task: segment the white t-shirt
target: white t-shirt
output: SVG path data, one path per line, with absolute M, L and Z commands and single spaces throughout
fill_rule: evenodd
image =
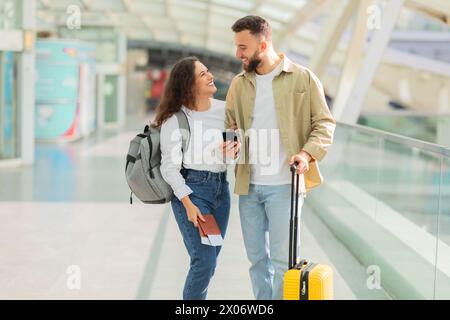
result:
M 161 127 L 160 141 L 161 149 L 161 172 L 163 177 L 172 188 L 176 197 L 180 199 L 193 192 L 186 184 L 183 176 L 179 173 L 183 163 L 184 168 L 204 171 L 219 172 L 226 171 L 227 167 L 222 155 L 221 148 L 223 141 L 222 133 L 225 129 L 224 125 L 225 121 L 225 102 L 211 98 L 211 108 L 205 111 L 193 111 L 183 106 L 182 108 L 187 116 L 190 128 L 190 140 L 186 151 L 182 152 L 182 138 L 176 116 L 172 116 L 163 123 Z
M 279 130 L 279 124 L 275 107 L 272 85 L 272 79 L 282 71 L 283 61 L 280 61 L 276 68 L 268 74 L 260 75 L 256 74 L 256 93 L 252 125 L 249 133 L 249 159 L 251 166 L 251 172 L 250 183 L 262 185 L 278 185 L 291 183 L 291 174 L 289 168 L 288 159 L 281 138 Z

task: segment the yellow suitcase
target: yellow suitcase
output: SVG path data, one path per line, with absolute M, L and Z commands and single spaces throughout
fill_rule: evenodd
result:
M 298 203 L 299 177 L 296 173 L 296 164 L 291 166 L 292 177 L 291 196 L 290 235 L 289 248 L 289 270 L 284 274 L 283 289 L 283 300 L 333 300 L 333 271 L 328 265 L 309 262 L 305 259 L 296 264 L 297 256 L 297 236 L 298 214 Z M 295 175 L 296 178 L 294 183 Z

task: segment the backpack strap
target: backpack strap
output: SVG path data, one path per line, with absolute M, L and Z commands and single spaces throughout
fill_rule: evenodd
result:
M 183 152 L 187 150 L 189 144 L 190 138 L 190 128 L 188 120 L 186 113 L 182 110 L 178 111 L 180 112 L 175 113 L 176 116 L 178 121 L 179 128 L 181 129 L 182 139 L 182 150 Z

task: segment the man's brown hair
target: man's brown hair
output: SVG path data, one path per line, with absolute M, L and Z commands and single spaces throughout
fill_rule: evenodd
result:
M 235 33 L 237 33 L 245 30 L 249 30 L 251 34 L 259 37 L 264 36 L 267 40 L 271 40 L 271 28 L 269 24 L 266 20 L 259 16 L 253 15 L 248 15 L 248 16 L 241 18 L 234 23 L 231 28 Z

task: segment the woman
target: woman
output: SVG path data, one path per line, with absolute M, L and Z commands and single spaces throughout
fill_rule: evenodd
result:
M 225 103 L 211 98 L 217 90 L 214 84 L 214 78 L 205 66 L 195 57 L 188 57 L 177 62 L 174 66 L 169 77 L 161 102 L 157 110 L 154 126 L 161 128 L 161 172 L 163 177 L 171 186 L 175 195 L 171 203 L 173 211 L 187 250 L 190 256 L 190 267 L 183 290 L 183 299 L 188 300 L 194 299 L 198 300 L 206 298 L 208 286 L 215 270 L 217 258 L 221 248 L 202 244 L 198 230 L 199 220 L 204 221 L 203 214 L 213 214 L 224 238 L 227 229 L 230 207 L 229 185 L 226 179 L 226 164 L 223 157 L 236 158 L 238 143 L 232 142 L 223 143 L 222 132 L 224 131 Z M 186 150 L 182 150 L 182 139 L 175 113 L 181 110 L 186 113 L 190 128 L 190 139 Z

